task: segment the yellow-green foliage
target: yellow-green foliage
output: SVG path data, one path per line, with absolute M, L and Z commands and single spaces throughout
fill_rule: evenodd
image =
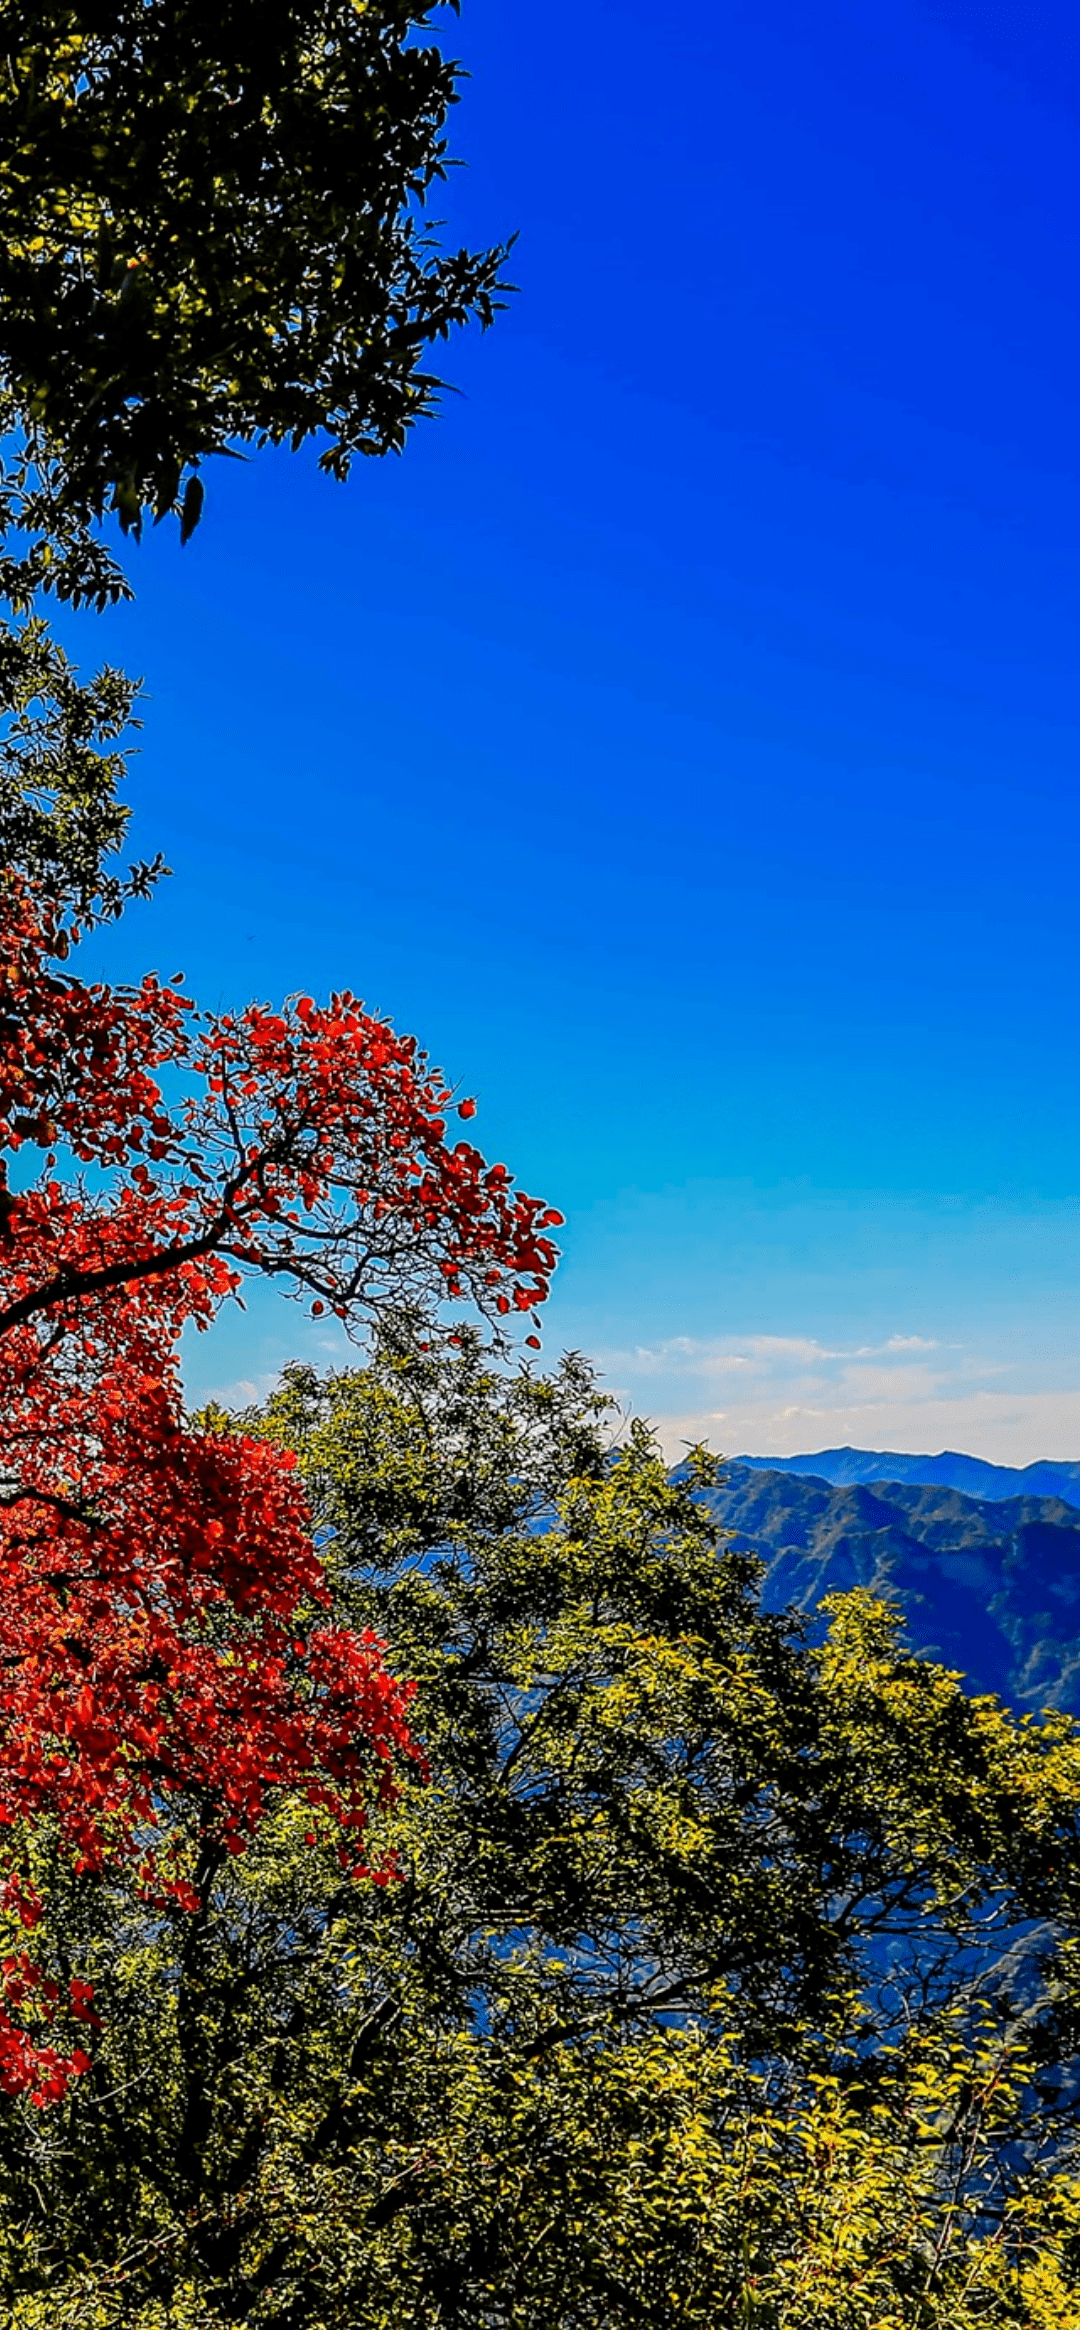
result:
M 605 1411 L 579 1362 L 547 1381 L 501 1374 L 469 1338 L 426 1356 L 388 1341 L 367 1368 L 325 1383 L 296 1370 L 255 1425 L 299 1449 L 339 1609 L 385 1634 L 396 1666 L 413 1675 L 430 1776 L 402 1790 L 372 1844 L 396 1856 L 398 1880 L 384 1888 L 343 1883 L 328 1832 L 287 1802 L 245 1859 L 205 1856 L 200 1913 L 148 1915 L 133 1898 L 62 1870 L 44 1833 L 35 1842 L 55 1960 L 98 1981 L 105 2020 L 94 2074 L 46 2119 L 9 2103 L 0 2130 L 0 2299 L 13 2330 L 501 2330 L 717 2330 L 1080 2330 L 1080 2180 L 1071 2074 L 1080 1999 L 1080 1745 L 1066 1719 L 1022 1720 L 903 1651 L 896 1615 L 858 1594 L 830 1607 L 815 1638 L 758 1607 L 755 1568 L 723 1546 L 693 1492 L 709 1461 L 674 1483 L 642 1430 L 609 1453 Z

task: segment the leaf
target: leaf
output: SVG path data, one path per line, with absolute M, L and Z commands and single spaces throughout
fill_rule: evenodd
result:
M 181 508 L 180 539 L 183 546 L 189 541 L 199 522 L 204 504 L 205 490 L 200 478 L 194 474 L 186 481 Z

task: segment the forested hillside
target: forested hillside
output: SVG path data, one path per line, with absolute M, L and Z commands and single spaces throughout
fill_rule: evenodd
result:
M 914 1647 L 965 1673 L 973 1689 L 995 1692 L 1019 1707 L 1080 1709 L 1080 1511 L 1058 1498 L 977 1499 L 952 1489 L 896 1482 L 834 1486 L 823 1480 L 738 1463 L 728 1466 L 714 1495 L 716 1516 L 767 1564 L 766 1598 L 776 1607 L 793 1601 L 809 1611 L 827 1594 L 859 1586 L 902 1601 Z

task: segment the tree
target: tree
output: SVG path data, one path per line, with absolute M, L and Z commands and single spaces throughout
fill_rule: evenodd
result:
M 90 682 L 81 680 L 39 613 L 20 624 L 0 623 L 0 865 L 27 876 L 36 894 L 54 910 L 73 912 L 83 926 L 116 917 L 131 898 L 146 895 L 165 868 L 160 856 L 119 873 L 113 863 L 123 843 L 129 813 L 117 790 L 127 774 L 127 749 L 121 740 L 130 732 L 137 689 L 119 670 L 105 666 Z
M 202 1425 L 298 1453 L 336 1623 L 386 1639 L 390 1664 L 416 1682 L 410 1720 L 427 1758 L 371 1816 L 368 1856 L 397 1872 L 386 1886 L 343 1884 L 334 1817 L 282 1795 L 245 1854 L 201 1873 L 199 1910 L 146 1916 L 121 1862 L 92 1884 L 63 1861 L 47 1823 L 34 1830 L 41 1948 L 55 1979 L 76 1947 L 103 2017 L 94 2067 L 47 2116 L 13 2101 L 1 2138 L 0 2286 L 15 2330 L 143 2330 L 248 2323 L 270 2330 L 461 2330 L 480 2321 L 518 2330 L 652 2330 L 657 2321 L 799 2330 L 1074 2330 L 1080 2316 L 1080 2241 L 1069 2061 L 1076 2034 L 1080 1743 L 1066 1719 L 1022 1723 L 900 1647 L 895 1617 L 860 1595 L 835 1608 L 819 1641 L 758 1605 L 755 1565 L 726 1547 L 698 1494 L 709 1463 L 674 1481 L 641 1428 L 613 1447 L 606 1405 L 580 1360 L 546 1378 L 507 1369 L 465 1328 L 447 1340 L 410 1321 L 385 1328 L 369 1366 L 329 1379 L 294 1368 L 265 1412 Z M 199 1812 L 179 1797 L 167 1809 L 187 1853 Z
M 0 620 L 0 866 L 21 877 L 58 913 L 76 916 L 82 927 L 117 917 L 131 897 L 146 896 L 165 869 L 161 855 L 119 872 L 115 865 L 130 815 L 118 792 L 127 774 L 139 685 L 108 665 L 88 681 L 82 681 L 50 629 L 42 608 L 47 595 L 97 611 L 132 595 L 129 584 L 105 544 L 66 494 L 55 462 L 42 461 L 18 438 L 18 403 L 0 391 L 0 597 L 8 611 Z
M 425 353 L 471 317 L 492 321 L 505 251 L 445 251 L 425 216 L 426 199 L 448 170 L 445 130 L 461 72 L 428 35 L 436 0 L 288 0 L 269 9 L 262 0 L 114 0 L 110 6 L 0 0 L 0 596 L 11 611 L 0 632 L 0 858 L 88 920 L 114 915 L 165 871 L 161 858 L 114 870 L 128 818 L 118 796 L 136 687 L 112 669 L 81 683 L 42 618 L 43 596 L 99 609 L 132 593 L 94 523 L 111 506 L 126 531 L 177 507 L 185 539 L 199 519 L 205 457 L 253 443 L 324 439 L 321 466 L 343 477 L 354 455 L 400 450 L 413 423 L 435 406 L 440 386 Z
M 183 1426 L 175 1348 L 186 1323 L 204 1327 L 250 1271 L 267 1273 L 348 1323 L 387 1303 L 469 1295 L 495 1317 L 542 1303 L 555 1254 L 547 1231 L 560 1217 L 513 1189 L 507 1171 L 447 1134 L 448 1089 L 414 1044 L 345 996 L 206 1019 L 154 978 L 129 991 L 84 983 L 65 968 L 75 931 L 55 905 L 9 877 L 0 891 L 0 1144 L 19 1178 L 0 1182 L 0 1813 L 7 1849 L 1 1906 L 12 1940 L 0 1974 L 0 2087 L 46 2101 L 86 2066 L 85 2049 L 55 2043 L 65 2015 L 84 2020 L 90 2000 L 76 1969 L 59 1989 L 19 1941 L 41 1916 L 32 1840 L 43 1822 L 78 1870 L 95 1875 L 117 1856 L 132 1867 L 148 1902 L 198 1906 L 198 1872 L 246 1841 L 282 1789 L 333 1816 L 342 1856 L 357 1867 L 367 1798 L 408 1748 L 403 1695 L 383 1670 L 372 1631 L 324 1622 L 326 1594 L 289 1453 Z M 200 1804 L 198 1834 L 185 1840 L 164 1814 L 173 1797 Z M 60 1178 L 61 1151 L 90 1179 Z
M 202 510 L 201 465 L 210 453 L 321 436 L 321 466 L 344 477 L 354 455 L 400 450 L 414 421 L 434 408 L 441 386 L 425 354 L 471 316 L 488 325 L 496 311 L 505 249 L 445 251 L 426 216 L 427 197 L 449 170 L 445 131 L 461 71 L 428 36 L 438 0 L 259 0 L 113 0 L 108 6 L 0 0 L 0 591 L 10 611 L 0 630 L 0 858 L 88 921 L 113 916 L 166 870 L 160 857 L 115 870 L 128 816 L 117 795 L 137 687 L 110 668 L 82 683 L 43 621 L 43 596 L 101 609 L 131 590 L 94 524 L 111 507 L 127 531 L 177 508 L 186 540 Z
M 426 195 L 446 171 L 444 126 L 459 73 L 424 35 L 431 5 L 206 5 L 4 6 L 0 111 L 0 592 L 11 614 L 0 630 L 0 1153 L 0 1283 L 0 1817 L 13 1845 L 1 1903 L 15 1936 L 0 1978 L 0 2085 L 47 2100 L 86 2064 L 52 2039 L 94 2011 L 77 1976 L 58 1987 L 16 1944 L 41 1907 L 24 1865 L 30 1825 L 53 1821 L 59 1845 L 95 1873 L 119 1854 L 151 1897 L 189 1902 L 201 1852 L 241 1846 L 281 1788 L 298 1789 L 351 1832 L 407 1742 L 403 1696 L 381 1670 L 376 1644 L 317 1624 L 322 1588 L 295 1479 L 285 1457 L 183 1429 L 175 1348 L 185 1323 L 205 1324 L 251 1269 L 275 1276 L 348 1322 L 385 1302 L 473 1294 L 493 1316 L 543 1300 L 554 1253 L 545 1228 L 558 1219 L 445 1129 L 448 1091 L 421 1054 L 346 996 L 202 1021 L 171 988 L 92 989 L 59 969 L 82 931 L 153 885 L 161 860 L 114 871 L 127 820 L 117 796 L 137 689 L 115 670 L 82 683 L 41 618 L 42 595 L 101 608 L 130 590 L 94 525 L 111 502 L 126 530 L 177 506 L 185 539 L 200 514 L 202 459 L 245 442 L 325 436 L 323 466 L 343 476 L 354 453 L 395 449 L 438 391 L 423 352 L 471 315 L 491 320 L 502 252 L 444 254 L 422 220 Z M 197 1789 L 215 1811 L 189 1867 L 156 1837 L 169 1794 Z M 63 1179 L 59 1153 L 85 1176 Z
M 179 506 L 184 535 L 197 523 L 204 489 L 197 471 L 208 456 L 244 444 L 325 438 L 320 466 L 343 477 L 355 455 L 399 451 L 414 420 L 432 409 L 441 387 L 428 352 L 470 317 L 488 325 L 499 303 L 505 249 L 445 251 L 425 219 L 426 198 L 447 173 L 445 129 L 461 70 L 429 37 L 437 0 L 94 0 L 4 0 L 0 10 L 0 369 L 25 432 L 71 507 L 99 515 L 110 505 L 128 529 Z

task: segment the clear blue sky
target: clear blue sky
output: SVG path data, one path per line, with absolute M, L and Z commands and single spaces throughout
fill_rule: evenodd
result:
M 959 1445 L 1006 1460 L 1080 1454 L 1080 1109 L 1076 1073 L 1080 535 L 1080 37 L 1072 9 L 897 0 L 656 8 L 642 0 L 551 0 L 542 11 L 468 0 L 452 40 L 474 76 L 454 124 L 462 171 L 443 205 L 462 238 L 518 231 L 515 303 L 492 334 L 451 348 L 455 395 L 399 462 L 366 465 L 344 491 L 318 478 L 310 453 L 211 473 L 205 525 L 185 553 L 158 534 L 134 558 L 138 606 L 107 624 L 109 648 L 148 680 L 137 838 L 167 851 L 176 877 L 107 947 L 114 970 L 184 967 L 210 1001 L 347 983 L 415 1031 L 480 1100 L 480 1141 L 570 1216 L 546 1341 L 590 1348 L 637 1407 L 726 1448 Z M 262 1383 L 298 1341 L 297 1314 L 262 1301 L 193 1353 L 193 1389 Z

